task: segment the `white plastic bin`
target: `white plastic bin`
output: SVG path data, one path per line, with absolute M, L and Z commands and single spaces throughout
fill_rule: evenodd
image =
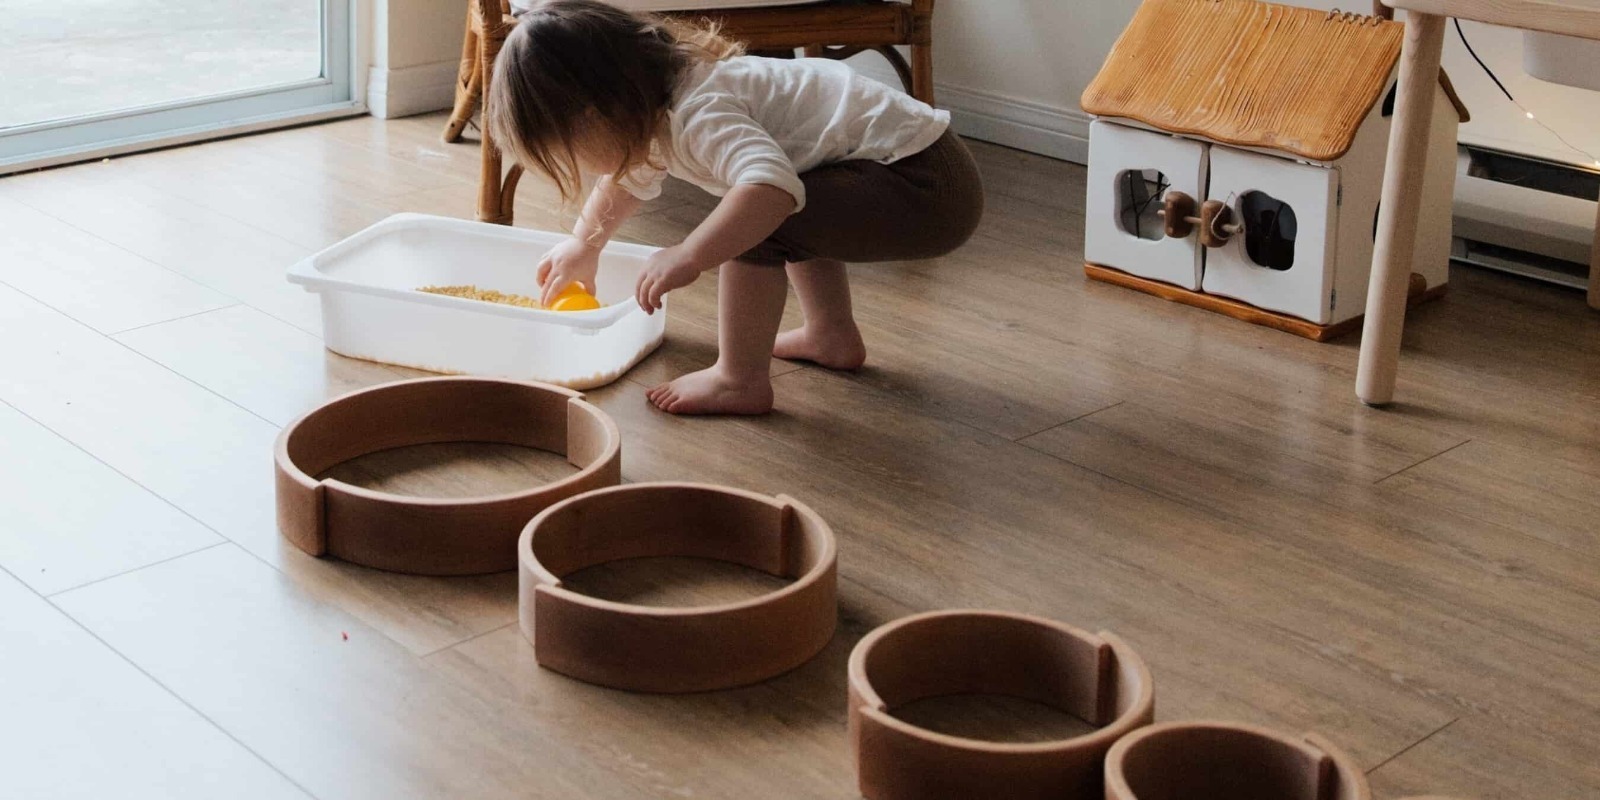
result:
M 546 311 L 421 292 L 418 287 L 469 284 L 502 292 L 539 296 L 535 270 L 542 255 L 567 235 L 419 214 L 398 213 L 292 266 L 287 279 L 321 295 L 324 340 L 327 348 L 342 355 L 444 373 L 492 376 L 546 382 L 579 389 L 601 386 L 614 381 L 658 346 L 664 337 L 665 310 L 648 316 L 634 300 L 635 281 L 647 258 L 658 248 L 614 242 L 603 251 L 595 292 L 604 308 L 579 312 Z

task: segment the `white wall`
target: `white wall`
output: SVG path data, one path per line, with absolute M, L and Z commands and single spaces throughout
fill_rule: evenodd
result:
M 1109 50 L 1138 7 L 1138 0 L 940 0 L 936 7 L 934 55 L 938 104 L 952 110 L 957 130 L 968 136 L 1083 163 L 1087 154 L 1088 117 L 1079 109 L 1079 96 L 1101 66 Z M 862 71 L 888 80 L 893 75 L 877 56 L 861 56 Z
M 384 118 L 403 116 L 449 108 L 452 102 L 459 61 L 467 0 L 373 0 L 372 19 L 372 64 L 368 73 L 367 101 L 372 114 Z
M 957 129 L 966 135 L 1081 163 L 1087 159 L 1087 118 L 1079 108 L 1079 98 L 1139 5 L 1138 0 L 941 0 L 935 10 L 935 69 L 939 104 L 953 110 Z M 1521 72 L 1521 33 L 1466 22 L 1467 38 L 1519 99 L 1582 148 L 1600 155 L 1600 94 L 1546 83 Z M 1463 49 L 1453 27 L 1447 31 L 1445 66 L 1475 119 L 1461 128 L 1461 140 L 1578 163 L 1583 159 L 1527 120 L 1503 96 Z M 1366 0 L 1289 0 L 1295 4 L 1317 8 L 1368 9 Z M 892 73 L 875 55 L 858 57 L 862 71 L 891 81 Z

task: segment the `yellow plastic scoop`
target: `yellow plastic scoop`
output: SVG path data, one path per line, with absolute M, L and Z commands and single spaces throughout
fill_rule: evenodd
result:
M 602 306 L 596 297 L 586 291 L 581 283 L 573 283 L 559 293 L 548 309 L 559 312 L 596 310 Z
M 429 293 L 535 309 L 544 308 L 536 298 L 514 294 L 508 294 L 493 290 L 480 289 L 474 285 L 420 287 L 418 291 Z M 601 303 L 580 284 L 576 283 L 570 285 L 559 294 L 548 309 L 560 312 L 594 310 L 602 307 Z

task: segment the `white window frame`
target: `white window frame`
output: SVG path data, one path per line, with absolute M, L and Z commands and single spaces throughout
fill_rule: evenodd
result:
M 265 129 L 364 113 L 367 107 L 360 101 L 356 58 L 364 49 L 357 35 L 358 6 L 366 7 L 364 0 L 322 0 L 324 75 L 300 82 L 65 119 L 42 122 L 0 130 L 0 175 Z

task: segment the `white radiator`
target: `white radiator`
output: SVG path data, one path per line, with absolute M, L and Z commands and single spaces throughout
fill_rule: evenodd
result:
M 1563 144 L 1504 97 L 1466 51 L 1452 26 L 1447 32 L 1445 66 L 1474 118 L 1461 128 L 1454 210 L 1455 257 L 1468 262 L 1579 287 L 1586 285 L 1600 186 L 1600 165 Z M 1600 68 L 1600 42 L 1521 32 L 1465 21 L 1462 26 L 1472 46 L 1521 104 L 1579 148 L 1600 155 Z

